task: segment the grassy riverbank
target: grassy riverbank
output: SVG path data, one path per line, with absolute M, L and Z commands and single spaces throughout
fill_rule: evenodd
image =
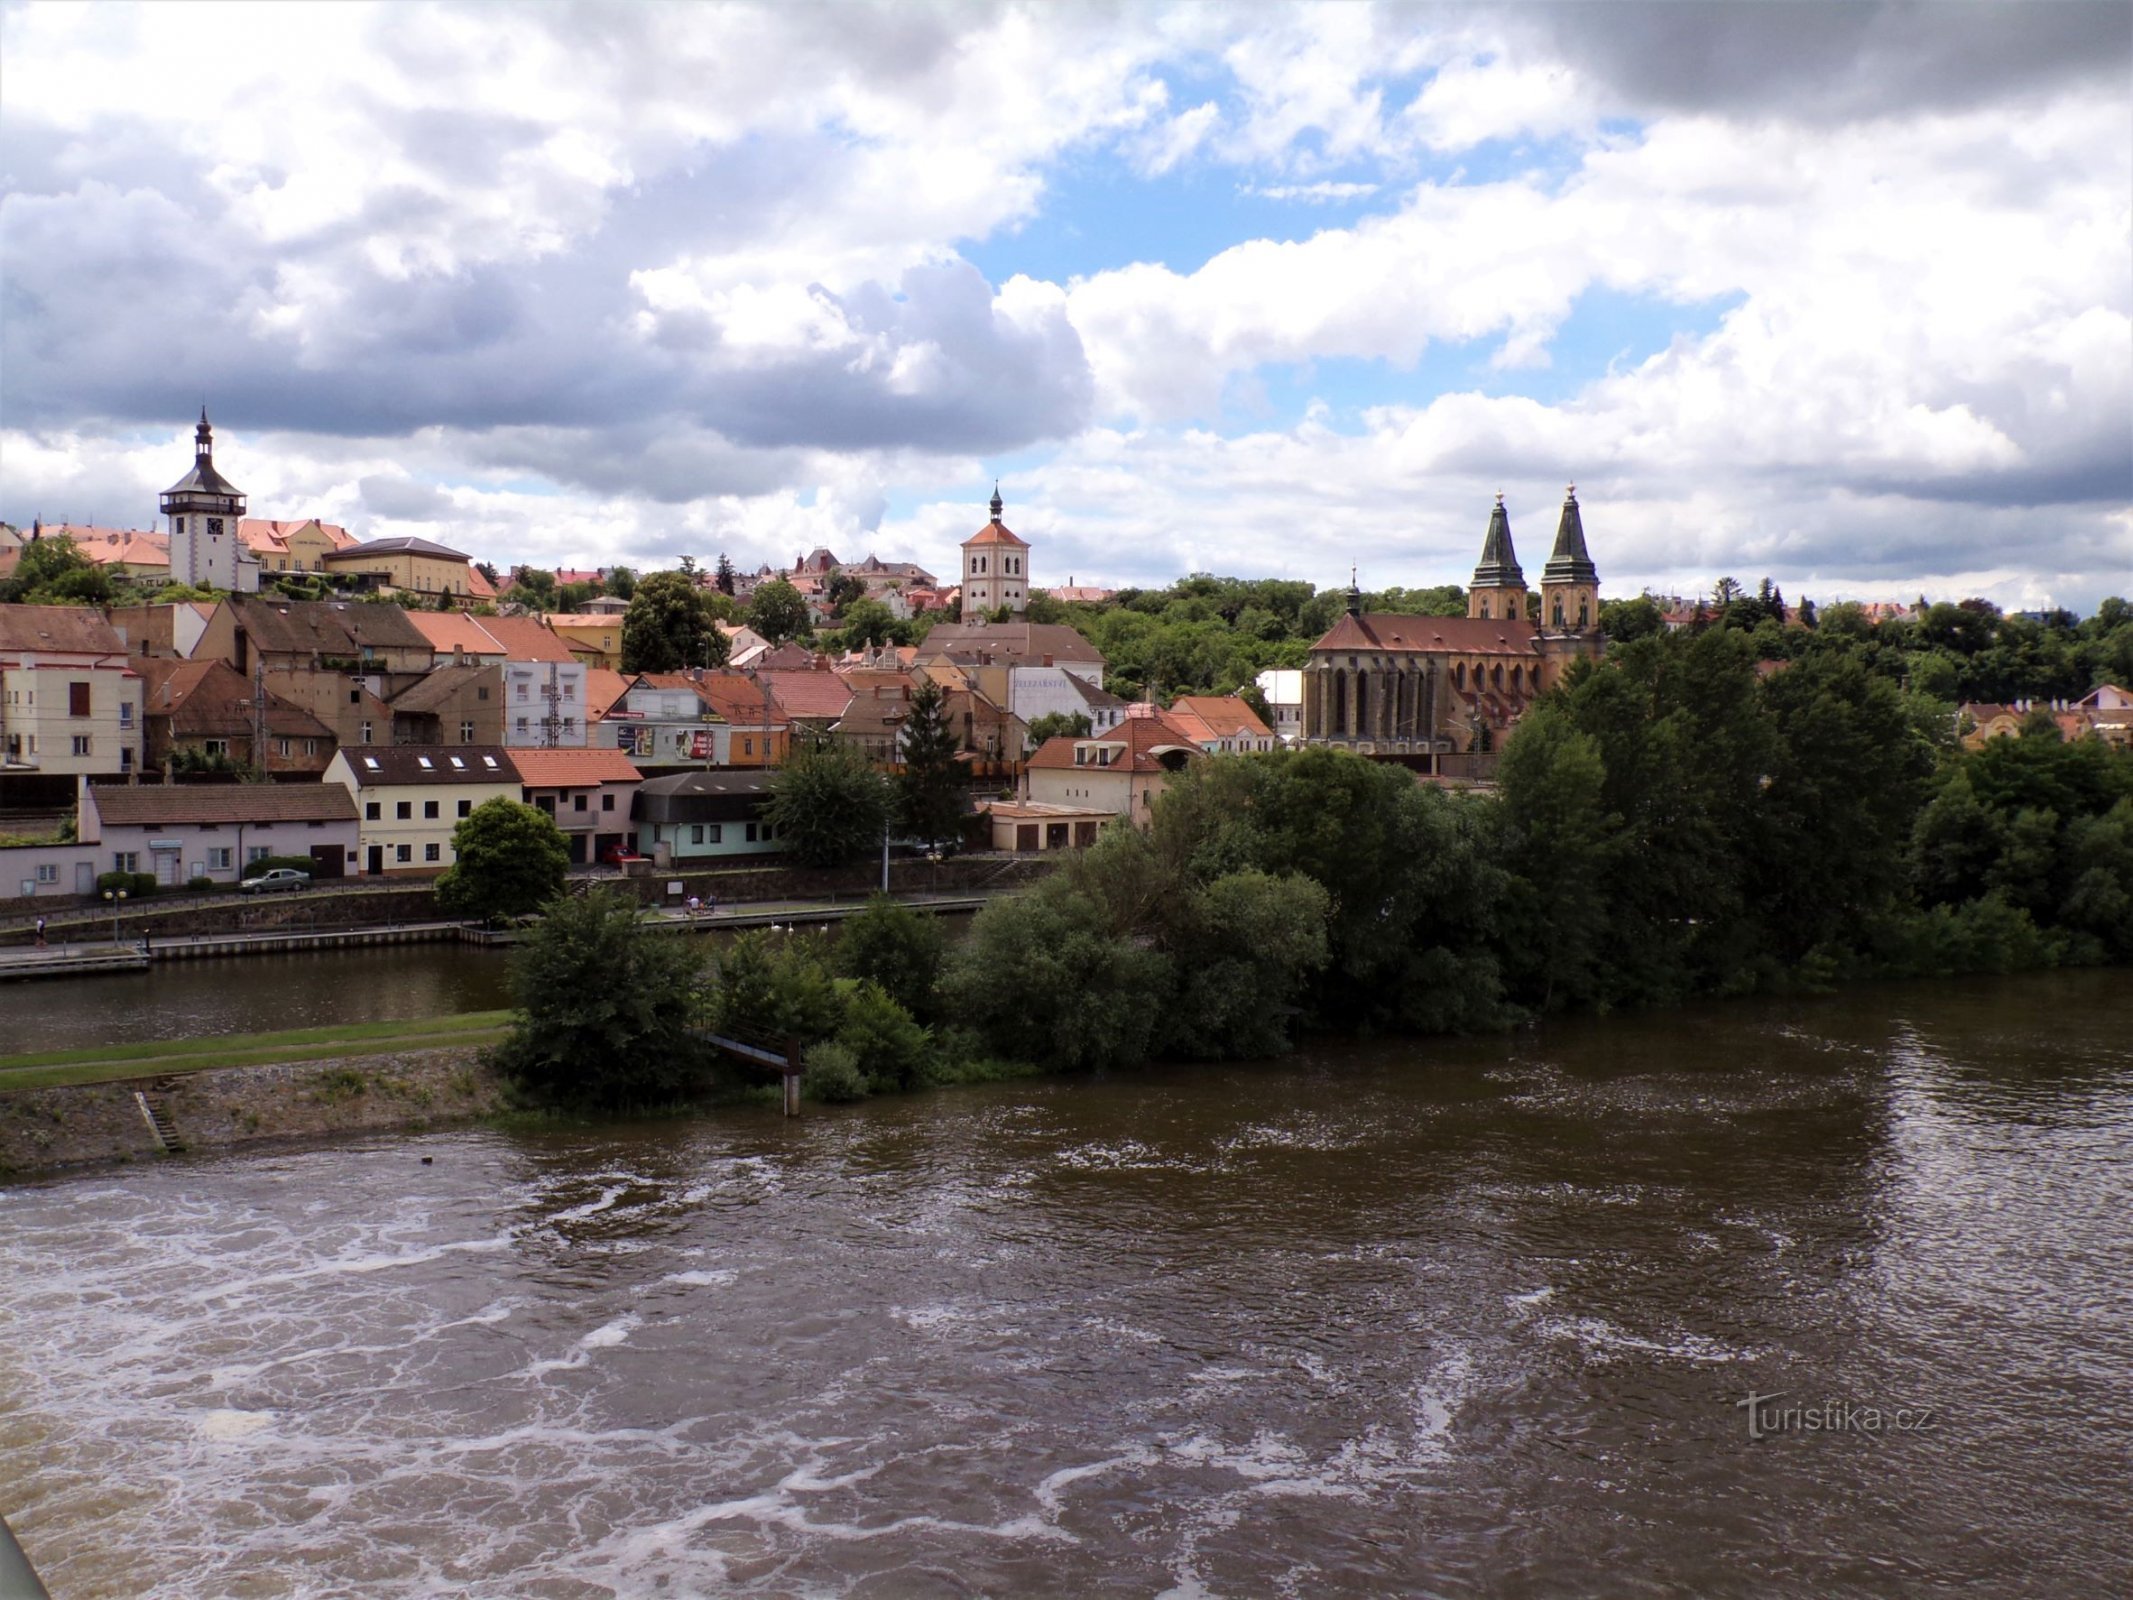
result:
M 332 1025 L 270 1033 L 134 1043 L 0 1057 L 0 1091 L 100 1083 L 132 1078 L 189 1073 L 219 1068 L 297 1063 L 371 1053 L 396 1053 L 492 1045 L 505 1037 L 509 1014 L 501 1010 L 447 1016 Z

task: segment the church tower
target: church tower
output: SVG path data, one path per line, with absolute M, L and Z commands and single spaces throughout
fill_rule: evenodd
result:
M 239 538 L 239 524 L 246 510 L 246 497 L 218 473 L 212 462 L 212 430 L 204 406 L 196 432 L 196 461 L 191 472 L 160 495 L 160 509 L 169 520 L 172 581 L 233 592 L 257 592 L 260 565 Z
M 1004 607 L 1015 621 L 1025 617 L 1028 591 L 1027 554 L 1030 545 L 1004 526 L 1001 519 L 1004 508 L 997 483 L 990 504 L 990 521 L 962 545 L 962 614 L 965 620 L 982 620 Z
M 1469 618 L 1525 621 L 1527 616 L 1526 587 L 1514 550 L 1502 493 L 1498 493 L 1488 526 L 1484 548 L 1469 587 L 1468 612 Z
M 1574 484 L 1567 491 L 1554 549 L 1542 573 L 1542 629 L 1549 633 L 1592 632 L 1598 628 L 1598 575 L 1587 549 Z

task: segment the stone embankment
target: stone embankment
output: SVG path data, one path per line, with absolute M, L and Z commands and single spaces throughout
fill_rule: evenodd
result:
M 188 1152 L 212 1150 L 267 1140 L 419 1128 L 486 1115 L 505 1108 L 505 1085 L 482 1061 L 483 1048 L 467 1047 L 341 1057 L 300 1063 L 214 1069 L 179 1076 L 0 1092 L 0 1181 L 71 1167 L 163 1157 L 165 1140 L 142 1109 L 145 1098 Z

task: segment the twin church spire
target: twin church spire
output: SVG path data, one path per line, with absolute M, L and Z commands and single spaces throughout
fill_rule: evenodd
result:
M 1574 484 L 1566 492 L 1553 551 L 1542 573 L 1539 619 L 1544 631 L 1588 631 L 1596 626 L 1598 574 L 1587 550 Z M 1530 620 L 1526 583 L 1516 555 L 1503 495 L 1498 493 L 1488 526 L 1483 550 L 1469 589 L 1469 617 L 1523 622 Z

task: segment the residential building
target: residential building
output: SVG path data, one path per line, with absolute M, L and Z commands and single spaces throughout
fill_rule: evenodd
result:
M 717 864 L 724 859 L 777 853 L 785 847 L 766 815 L 771 799 L 771 774 L 744 771 L 691 771 L 646 778 L 638 788 L 636 801 L 637 849 L 664 869 Z
M 420 537 L 396 536 L 348 545 L 323 556 L 324 570 L 335 577 L 356 578 L 378 591 L 429 598 L 445 593 L 466 600 L 475 599 L 469 555 Z
M 0 605 L 0 753 L 7 803 L 65 802 L 80 776 L 130 776 L 139 770 L 143 745 L 142 684 L 125 653 L 123 641 L 98 613 L 85 607 Z
M 457 665 L 441 665 L 399 692 L 389 704 L 390 743 L 405 745 L 486 746 L 506 743 L 505 731 L 509 714 L 503 667 L 465 658 Z
M 514 750 L 511 757 L 520 774 L 523 800 L 551 815 L 566 838 L 572 864 L 591 864 L 613 848 L 634 848 L 633 802 L 643 774 L 620 750 L 597 748 Z
M 435 657 L 431 644 L 397 605 L 342 601 L 307 602 L 262 596 L 230 596 L 216 604 L 191 652 L 194 659 L 220 658 L 249 680 L 257 661 L 267 690 L 328 724 L 342 747 L 390 743 L 392 736 L 391 700 L 429 671 Z
M 326 572 L 325 558 L 358 543 L 343 526 L 323 523 L 316 517 L 294 521 L 245 518 L 238 525 L 239 538 L 259 562 L 262 578 L 278 575 L 305 575 Z
M 1523 577 L 1511 545 L 1508 520 L 1500 503 L 1492 514 L 1469 610 L 1503 614 L 1449 618 L 1362 612 L 1360 592 L 1351 582 L 1348 611 L 1310 648 L 1303 686 L 1305 738 L 1377 755 L 1422 756 L 1440 770 L 1442 756 L 1480 757 L 1493 749 L 1538 695 L 1556 682 L 1571 659 L 1596 658 L 1606 643 L 1598 628 L 1598 576 L 1587 550 L 1574 488 L 1564 502 L 1554 551 L 1542 575 L 1540 624 L 1527 620 Z
M 160 495 L 160 509 L 168 519 L 170 576 L 174 582 L 240 593 L 253 593 L 259 588 L 259 561 L 245 546 L 238 531 L 246 508 L 245 496 L 215 469 L 212 458 L 212 430 L 204 406 L 196 432 L 196 458 L 193 470 Z
M 1100 689 L 1106 664 L 1100 651 L 1074 629 L 1064 625 L 974 620 L 936 625 L 918 647 L 916 661 L 921 667 L 945 659 L 966 667 L 1055 667 Z
M 360 868 L 363 875 L 434 874 L 453 864 L 452 834 L 459 821 L 493 797 L 518 801 L 524 787 L 509 752 L 499 746 L 378 746 L 362 749 L 342 748 L 329 766 L 325 782 L 339 785 L 353 794 L 359 814 Z
M 909 702 L 917 681 L 909 674 L 883 673 L 845 674 L 851 692 L 846 708 L 830 732 L 837 742 L 851 746 L 871 761 L 885 766 L 900 763 L 902 731 L 909 714 Z
M 1122 814 L 1101 807 L 1052 804 L 994 799 L 979 802 L 979 810 L 986 819 L 992 850 L 1029 853 L 1093 846 L 1104 826 L 1117 824 Z
M 69 538 L 81 554 L 113 574 L 149 584 L 169 581 L 171 570 L 169 534 L 157 531 L 64 524 L 54 527 L 35 526 L 38 539 Z
M 540 619 L 572 653 L 588 665 L 620 671 L 622 663 L 623 618 L 594 613 L 549 613 Z
M 1148 706 L 1135 706 L 1127 717 L 1106 733 L 1085 738 L 1061 736 L 1046 740 L 1024 765 L 1021 799 L 1056 806 L 1109 812 L 1146 827 L 1156 797 L 1167 787 L 1171 778 L 1202 753 L 1191 731 L 1173 722 L 1165 713 Z
M 109 607 L 104 614 L 131 656 L 190 660 L 219 604 L 214 600 Z
M 760 688 L 766 685 L 785 720 L 799 728 L 827 737 L 842 717 L 851 698 L 851 690 L 843 678 L 830 668 L 826 657 L 810 657 L 808 667 L 798 670 L 758 669 L 749 675 Z
M 195 762 L 258 771 L 277 781 L 318 782 L 338 747 L 334 731 L 314 716 L 268 692 L 262 684 L 249 683 L 225 663 L 211 658 L 197 661 L 149 658 L 133 663 L 142 683 L 146 768 L 169 773 Z
M 1001 520 L 1004 507 L 997 484 L 990 503 L 990 521 L 961 545 L 963 614 L 983 619 L 1002 609 L 1019 620 L 1027 609 L 1029 544 L 1009 530 Z
M 789 752 L 794 724 L 772 695 L 766 697 L 762 685 L 749 675 L 729 670 L 689 674 L 698 694 L 726 726 L 725 765 L 732 767 L 769 767 L 782 764 Z
M 694 765 L 726 766 L 731 728 L 699 692 L 697 683 L 686 674 L 641 674 L 631 679 L 621 698 L 606 711 L 598 726 L 600 746 L 618 749 L 642 768 Z
M 1264 753 L 1275 748 L 1275 736 L 1253 708 L 1238 696 L 1209 696 L 1187 695 L 1177 697 L 1168 709 L 1169 720 L 1192 733 L 1202 752 L 1209 754 Z
M 161 886 L 176 887 L 198 878 L 233 884 L 258 862 L 272 856 L 309 857 L 314 878 L 340 878 L 357 864 L 357 804 L 347 789 L 333 783 L 83 785 L 77 826 L 82 842 L 100 849 L 99 870 L 150 873 Z

